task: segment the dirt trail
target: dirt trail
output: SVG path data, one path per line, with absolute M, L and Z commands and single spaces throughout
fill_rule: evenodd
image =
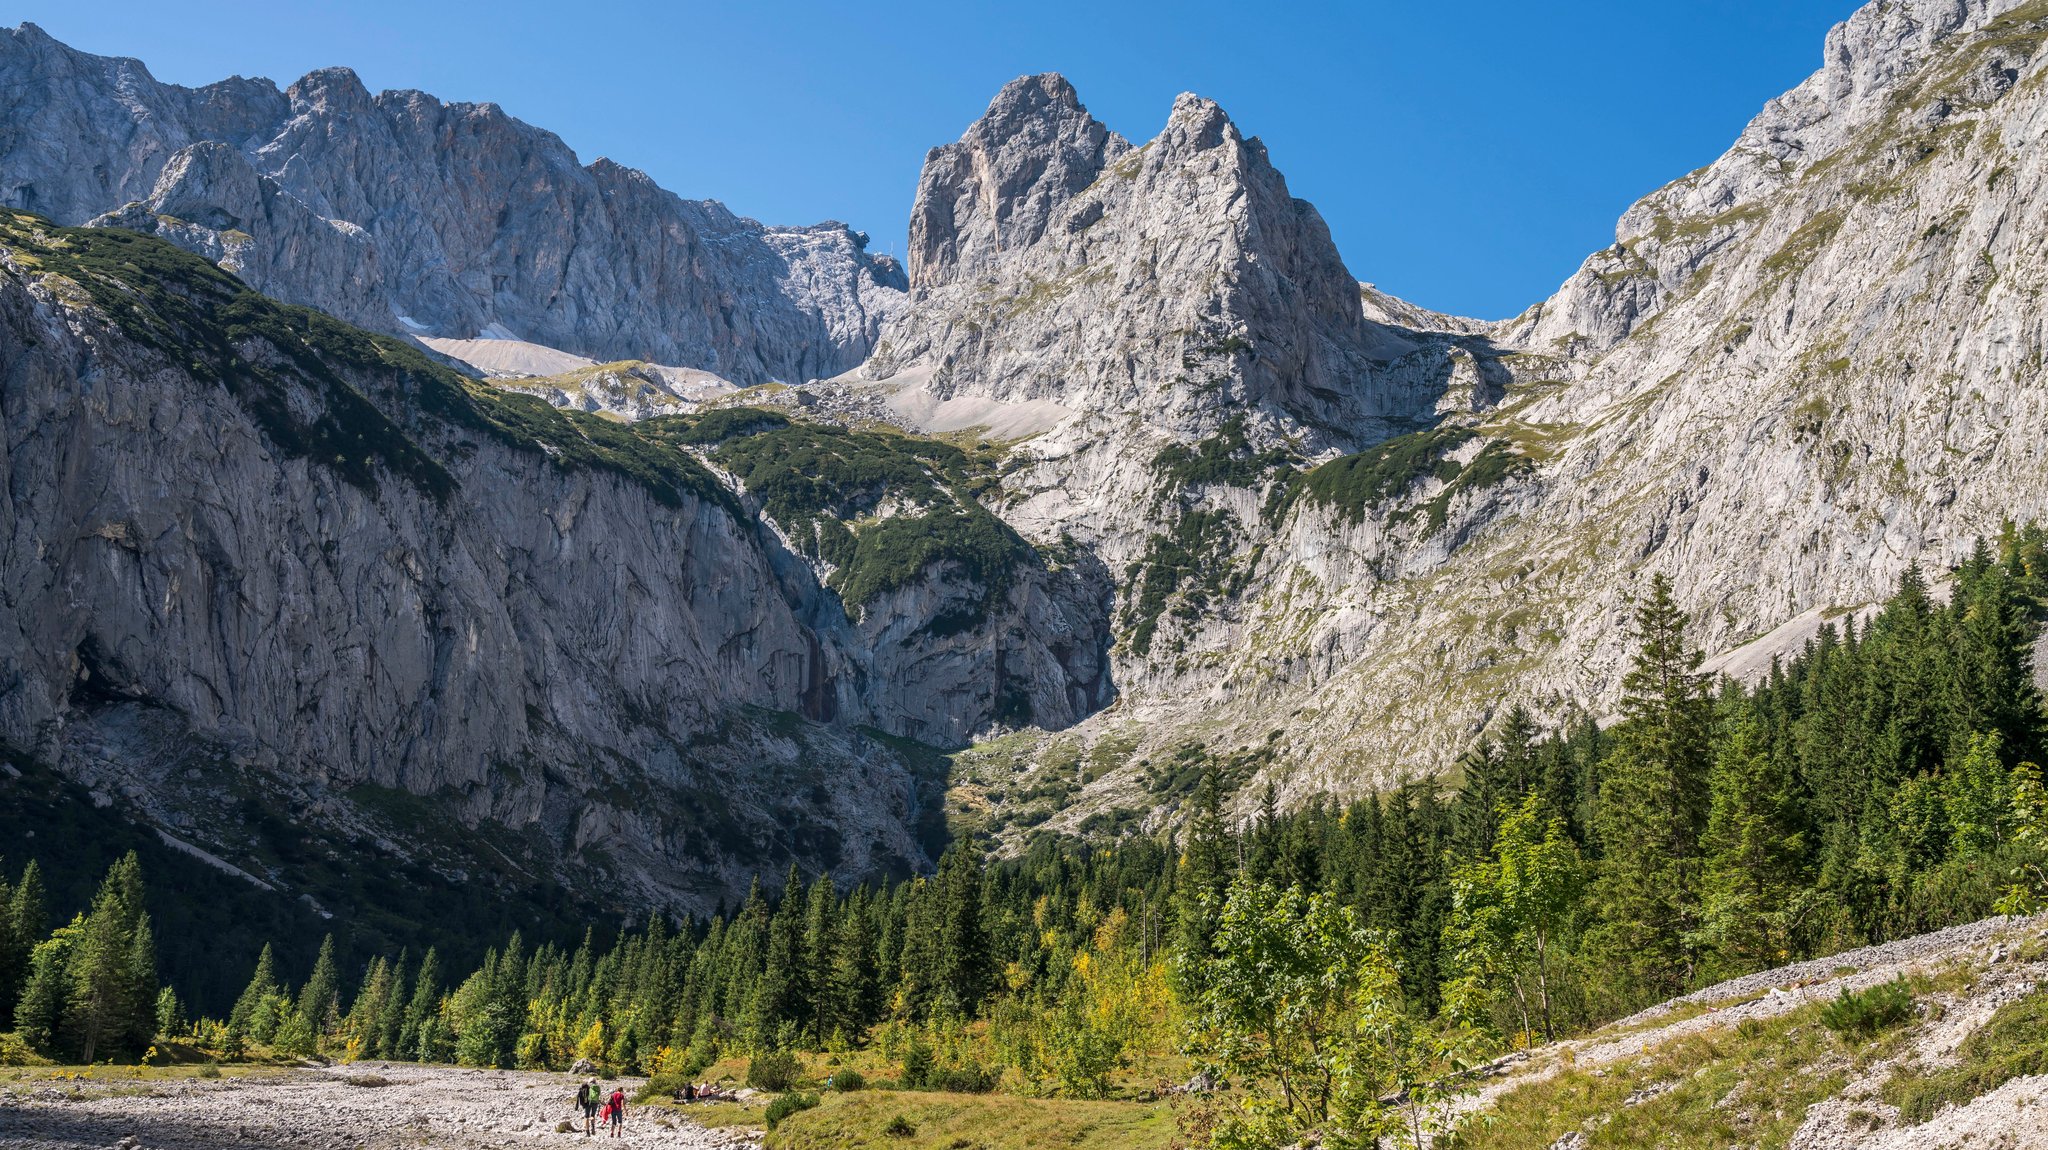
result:
M 1910 1150 L 1967 1145 L 1975 1150 L 2048 1150 L 2048 1075 L 2020 1078 L 1966 1105 L 1946 1110 L 1920 1126 L 1899 1127 L 1897 1111 L 1877 1095 L 1897 1064 L 1910 1059 L 1939 1063 L 1998 1006 L 2023 996 L 2048 979 L 2048 960 L 2020 961 L 2014 956 L 2022 944 L 2048 936 L 2048 914 L 2029 918 L 1995 918 L 1730 980 L 1638 1013 L 1586 1038 L 1556 1043 L 1496 1062 L 1496 1076 L 1458 1105 L 1461 1111 L 1482 1110 L 1510 1090 L 1551 1077 L 1564 1068 L 1595 1069 L 1624 1062 L 1684 1036 L 1753 1019 L 1771 1018 L 1837 995 L 1841 989 L 1859 990 L 1900 976 L 1965 963 L 1981 972 L 1967 991 L 1939 996 L 1942 1020 L 1920 1027 L 1901 1056 L 1874 1063 L 1834 1098 L 1814 1106 L 1791 1143 L 1791 1150 Z
M 25 1082 L 0 1091 L 0 1146 L 13 1150 L 75 1150 L 86 1146 L 135 1150 L 212 1150 L 237 1147 L 300 1150 L 395 1150 L 430 1146 L 444 1150 L 536 1146 L 668 1147 L 683 1150 L 743 1150 L 759 1143 L 744 1131 L 703 1128 L 662 1108 L 629 1106 L 624 1138 L 589 1138 L 555 1129 L 571 1118 L 577 1079 L 571 1075 L 361 1063 L 350 1066 L 289 1071 L 276 1075 L 148 1082 Z M 350 1084 L 373 1077 L 389 1081 L 383 1087 Z M 621 1079 L 629 1098 L 640 1083 Z

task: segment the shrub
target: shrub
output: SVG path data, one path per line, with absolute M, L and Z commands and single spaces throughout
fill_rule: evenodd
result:
M 939 1091 L 959 1093 L 987 1093 L 993 1089 L 996 1081 L 994 1074 L 985 1068 L 974 1065 L 960 1065 L 941 1069 L 928 1076 L 928 1088 Z
M 836 1071 L 831 1078 L 831 1085 L 834 1090 L 841 1092 L 852 1092 L 864 1089 L 867 1084 L 865 1078 L 858 1070 L 847 1068 Z
M 796 1093 L 786 1093 L 775 1099 L 767 1108 L 765 1118 L 767 1130 L 773 1131 L 782 1120 L 796 1113 L 818 1106 L 820 1102 L 819 1096 Z
M 795 1055 L 787 1050 L 771 1052 L 754 1057 L 749 1064 L 745 1079 L 747 1085 L 754 1088 L 777 1093 L 788 1091 L 796 1082 L 801 1071 L 801 1067 Z
M 16 1033 L 0 1033 L 0 1066 L 26 1066 L 49 1065 L 49 1060 L 39 1055 Z
M 1902 977 L 1853 993 L 1844 988 L 1835 1000 L 1821 1010 L 1821 1021 L 1839 1037 L 1846 1039 L 1867 1039 L 1910 1020 L 1913 1014 L 1913 995 L 1910 987 Z
M 218 1062 L 209 1061 L 197 1071 L 197 1077 L 209 1079 L 217 1079 L 222 1076 Z
M 914 1137 L 917 1132 L 917 1127 L 901 1114 L 896 1114 L 883 1128 L 883 1133 L 887 1136 L 895 1138 L 907 1138 Z

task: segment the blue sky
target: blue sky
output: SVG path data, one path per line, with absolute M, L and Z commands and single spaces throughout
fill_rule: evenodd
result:
M 11 7 L 64 41 L 89 51 L 142 57 L 160 79 L 194 85 L 235 73 L 288 80 L 331 63 L 353 66 L 371 88 L 420 88 L 450 100 L 488 100 L 561 135 L 586 162 L 602 155 L 645 170 L 681 195 L 720 198 L 741 213 L 784 224 L 839 218 L 872 234 L 877 249 L 900 254 L 919 167 L 928 147 L 956 138 L 1006 80 L 1031 71 L 1064 72 L 1097 117 L 1136 141 L 1157 133 L 1177 92 L 1192 90 L 1219 101 L 1247 134 L 1262 136 L 1293 191 L 1322 210 L 1353 275 L 1432 308 L 1495 319 L 1546 296 L 1588 252 L 1611 242 L 1613 221 L 1634 198 L 1718 156 L 1762 103 L 1819 67 L 1824 32 L 1856 7 L 1847 0 L 1497 2 L 1094 3 L 833 5 L 818 3 L 584 3 L 273 0 L 50 0 Z

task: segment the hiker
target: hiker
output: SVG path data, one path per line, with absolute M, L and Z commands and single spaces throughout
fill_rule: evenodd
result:
M 683 1092 L 684 1096 L 683 1101 L 686 1103 L 693 1103 L 697 1097 L 697 1090 L 694 1082 L 686 1082 Z
M 624 1115 L 626 1103 L 625 1095 L 622 1088 L 615 1088 L 610 1096 L 607 1106 L 611 1137 L 622 1137 Z
M 592 1136 L 596 1133 L 598 1111 L 600 1106 L 602 1093 L 595 1080 L 591 1079 L 578 1089 L 577 1102 L 583 1109 L 586 1136 Z

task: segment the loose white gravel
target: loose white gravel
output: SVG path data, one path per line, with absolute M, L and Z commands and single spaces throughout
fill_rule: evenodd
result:
M 1994 918 L 1729 980 L 1653 1007 L 1588 1037 L 1556 1043 L 1499 1060 L 1478 1090 L 1457 1102 L 1459 1112 L 1481 1111 L 1510 1091 L 1570 1068 L 1600 1068 L 1633 1059 L 1677 1038 L 1754 1019 L 1770 1018 L 1908 973 L 1965 963 L 1981 972 L 1967 991 L 1940 997 L 1942 1019 L 1921 1027 L 1906 1052 L 1868 1067 L 1834 1097 L 1813 1106 L 1791 1141 L 1791 1150 L 1918 1150 L 1948 1146 L 1976 1150 L 2048 1150 L 2048 1075 L 2020 1078 L 1963 1106 L 1947 1108 L 1919 1126 L 1900 1127 L 1898 1113 L 1878 1096 L 1884 1083 L 1901 1063 L 1910 1059 L 1937 1066 L 2000 1005 L 2023 996 L 2048 979 L 2048 961 L 2018 962 L 2011 957 L 2022 943 L 2048 935 L 2048 914 L 2031 918 Z M 1705 1007 L 1704 1013 L 1662 1022 L 1676 1007 Z M 1560 1141 L 1565 1150 L 1585 1144 L 1583 1133 Z
M 584 1137 L 573 1099 L 579 1078 L 558 1074 L 361 1063 L 269 1075 L 164 1081 L 24 1082 L 0 1091 L 0 1147 L 23 1150 L 76 1150 L 87 1147 L 127 1150 L 213 1150 L 227 1148 L 295 1150 L 392 1150 L 428 1147 L 455 1150 L 489 1147 L 665 1147 L 686 1150 L 736 1150 L 758 1146 L 758 1134 L 747 1129 L 705 1129 L 667 1108 L 629 1105 L 623 1137 Z M 619 1079 L 630 1099 L 640 1082 Z M 388 1080 L 383 1086 L 350 1084 L 373 1077 Z M 565 1120 L 574 1123 L 575 1133 L 556 1132 Z

